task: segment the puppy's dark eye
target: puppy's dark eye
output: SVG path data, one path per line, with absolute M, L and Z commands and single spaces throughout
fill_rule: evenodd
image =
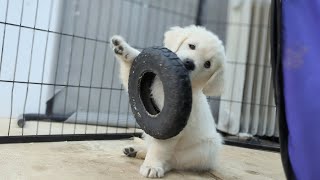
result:
M 205 69 L 206 68 L 210 68 L 211 66 L 211 62 L 210 61 L 206 61 L 204 64 Z
M 195 50 L 196 46 L 192 44 L 189 44 L 189 48 L 192 50 Z

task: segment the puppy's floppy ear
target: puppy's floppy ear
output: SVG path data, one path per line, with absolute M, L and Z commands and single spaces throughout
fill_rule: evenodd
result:
M 166 32 L 165 31 L 164 38 L 164 46 L 174 52 L 176 52 L 179 48 L 183 42 L 187 37 L 187 35 L 184 29 L 185 28 L 178 27 L 180 26 L 177 26 L 170 28 L 171 29 Z
M 225 56 L 223 52 L 222 57 L 218 60 L 216 60 L 220 62 L 215 65 L 216 68 L 214 72 L 206 84 L 203 89 L 203 93 L 207 96 L 219 96 L 223 93 L 225 81 Z

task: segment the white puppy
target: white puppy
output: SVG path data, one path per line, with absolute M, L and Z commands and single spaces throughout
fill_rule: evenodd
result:
M 125 148 L 124 152 L 127 156 L 145 159 L 144 162 L 140 168 L 140 172 L 143 176 L 152 178 L 163 177 L 166 172 L 172 169 L 187 170 L 211 170 L 216 167 L 217 154 L 222 145 L 222 139 L 220 135 L 216 130 L 216 126 L 207 101 L 206 96 L 219 96 L 222 92 L 224 84 L 224 71 L 225 57 L 224 46 L 217 36 L 202 27 L 192 25 L 184 28 L 178 27 L 174 27 L 165 33 L 164 38 L 164 46 L 177 54 L 177 55 L 184 63 L 186 67 L 190 72 L 193 98 L 192 109 L 187 125 L 177 136 L 166 140 L 158 140 L 144 133 L 144 144 L 136 145 Z M 112 36 L 111 41 L 112 47 L 120 64 L 120 77 L 125 88 L 128 89 L 128 81 L 130 69 L 133 60 L 140 52 L 126 43 L 122 37 L 118 36 Z M 161 81 L 157 77 L 152 86 L 152 94 L 157 105 L 162 109 L 164 99 L 164 95 Z

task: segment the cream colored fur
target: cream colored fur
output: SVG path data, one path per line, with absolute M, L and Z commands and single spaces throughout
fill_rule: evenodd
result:
M 166 172 L 172 169 L 187 170 L 213 170 L 217 165 L 217 157 L 221 147 L 222 142 L 222 138 L 216 130 L 216 126 L 207 101 L 206 96 L 218 96 L 222 93 L 224 84 L 225 52 L 222 42 L 214 34 L 202 27 L 192 25 L 183 28 L 179 27 L 174 27 L 167 31 L 164 36 L 164 46 L 176 53 L 182 61 L 187 58 L 192 59 L 195 65 L 195 69 L 190 73 L 193 97 L 192 110 L 186 127 L 175 137 L 165 140 L 158 140 L 144 133 L 143 141 L 136 138 L 132 147 L 136 153 L 135 157 L 145 159 L 139 171 L 144 177 L 157 178 L 163 177 Z M 140 52 L 133 48 L 120 36 L 112 36 L 111 40 L 112 47 L 120 64 L 120 77 L 125 88 L 128 89 L 128 80 L 131 64 L 134 59 Z M 157 77 L 152 86 L 152 94 L 158 106 L 162 109 L 163 105 L 164 95 L 161 81 Z M 211 68 L 204 68 L 204 64 L 207 60 L 211 62 Z M 195 50 L 190 49 L 189 44 L 197 46 Z

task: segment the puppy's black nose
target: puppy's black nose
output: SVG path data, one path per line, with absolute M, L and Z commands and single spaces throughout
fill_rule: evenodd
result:
M 195 69 L 195 65 L 193 61 L 194 60 L 186 59 L 184 61 L 184 65 L 187 70 L 193 71 Z

